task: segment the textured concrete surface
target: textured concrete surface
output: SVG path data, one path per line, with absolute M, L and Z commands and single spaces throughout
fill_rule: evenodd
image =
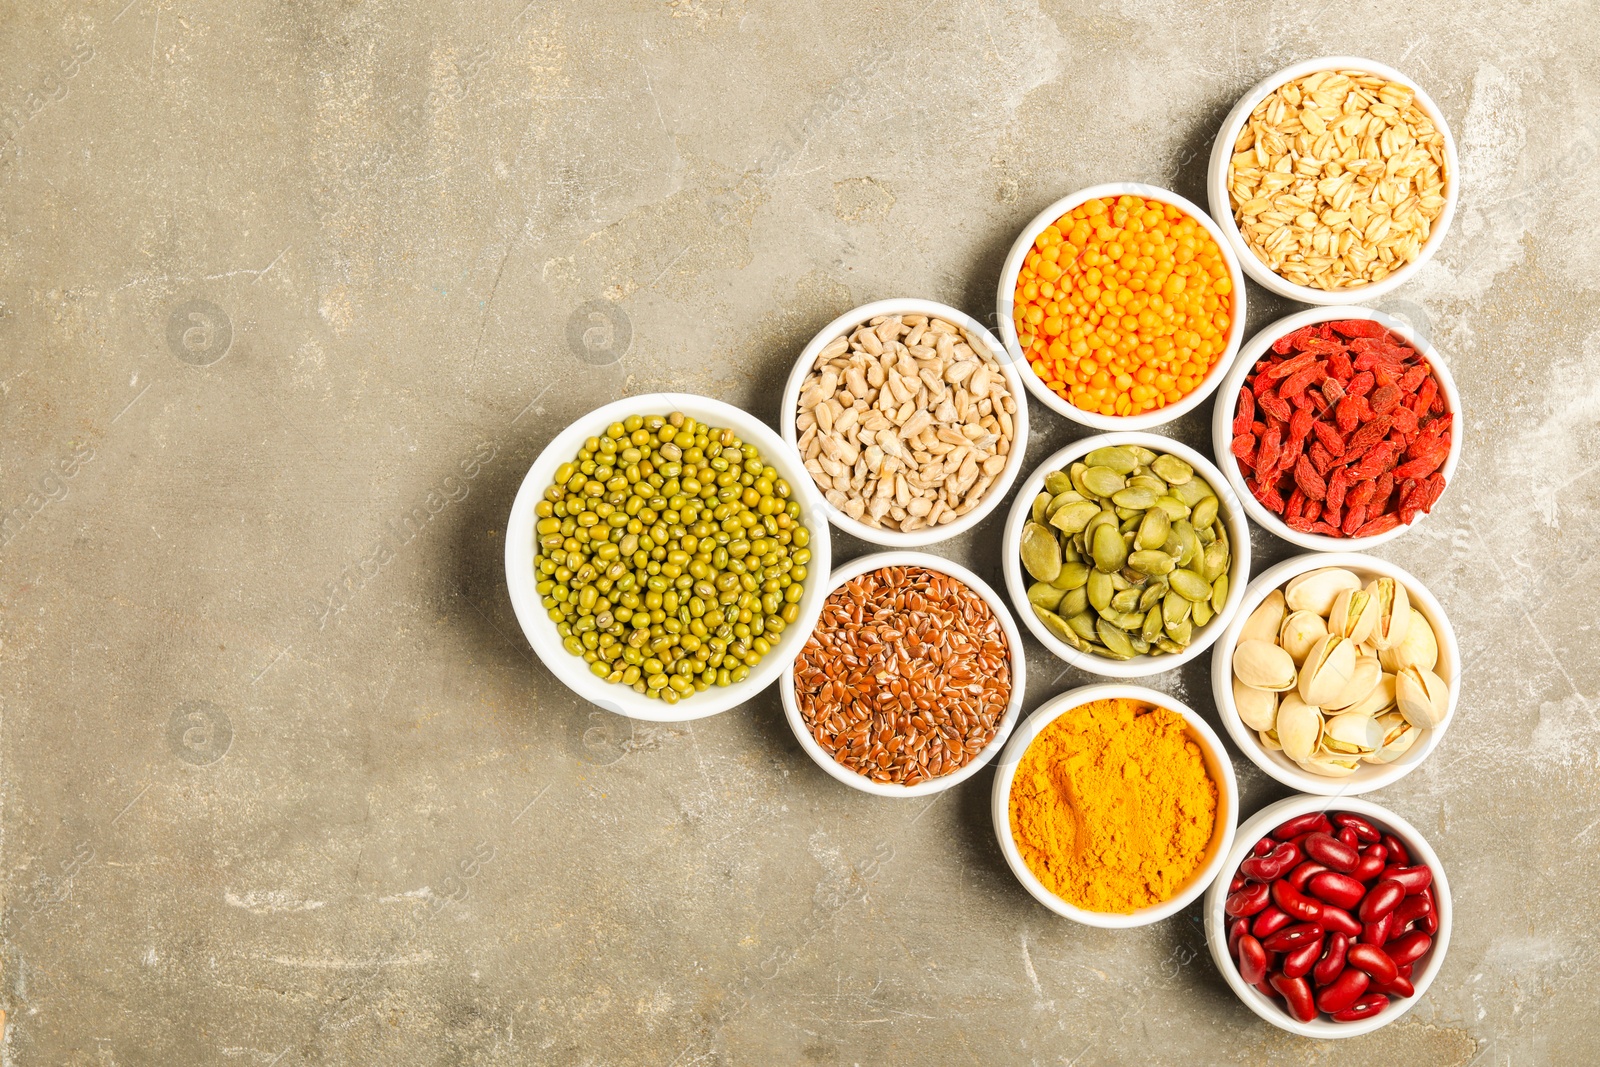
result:
M 0 3 L 0 641 L 4 1062 L 18 1064 L 1005 1063 L 1575 1064 L 1599 1059 L 1595 613 L 1600 445 L 1599 25 L 1594 4 L 1178 4 L 994 0 L 443 3 L 91 0 L 62 4 Z M 780 377 L 813 331 L 848 306 L 890 294 L 927 295 L 988 317 L 1000 262 L 1018 227 L 1054 198 L 1094 181 L 1135 178 L 1201 197 L 1204 158 L 1221 117 L 1250 83 L 1294 59 L 1332 52 L 1364 53 L 1412 71 L 1446 110 L 1461 148 L 1462 210 L 1438 260 L 1383 306 L 1425 325 L 1450 358 L 1466 400 L 1467 458 L 1435 517 L 1381 554 L 1415 570 L 1443 599 L 1464 642 L 1468 674 L 1458 724 L 1426 767 L 1376 796 L 1430 833 L 1456 887 L 1456 932 L 1441 978 L 1407 1018 L 1373 1037 L 1324 1045 L 1288 1038 L 1238 1005 L 1208 961 L 1196 913 L 1128 934 L 1077 928 L 1032 903 L 1005 868 L 989 829 L 987 774 L 932 802 L 888 803 L 840 788 L 808 761 L 784 725 L 776 692 L 693 727 L 631 724 L 577 702 L 528 653 L 503 591 L 501 525 L 522 472 L 568 418 L 615 397 L 670 387 L 720 395 L 775 421 Z M 998 516 L 942 550 L 998 581 Z M 1031 646 L 1029 707 L 1084 680 Z M 1155 681 L 1213 715 L 1204 663 Z M 1080 434 L 1036 405 L 1033 459 Z M 1247 812 L 1285 793 L 1239 760 Z M 1292 310 L 1251 287 L 1252 327 Z M 1173 432 L 1203 449 L 1210 405 Z M 1262 566 L 1291 550 L 1258 533 Z

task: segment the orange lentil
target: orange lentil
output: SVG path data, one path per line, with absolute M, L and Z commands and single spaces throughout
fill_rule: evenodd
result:
M 1058 395 L 1082 410 L 1113 416 L 1135 415 L 1176 403 L 1202 383 L 1228 346 L 1234 308 L 1232 278 L 1218 245 L 1205 227 L 1173 204 L 1127 195 L 1086 201 L 1042 231 L 1022 266 L 1016 286 L 1014 320 L 1020 344 L 1033 371 Z

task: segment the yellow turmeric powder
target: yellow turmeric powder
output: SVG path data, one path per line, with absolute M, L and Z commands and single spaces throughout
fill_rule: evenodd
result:
M 1175 712 L 1130 699 L 1094 701 L 1061 714 L 1030 743 L 1015 773 L 1009 801 L 1011 832 L 1030 870 L 1052 892 L 1077 907 L 1097 912 L 1126 913 L 1163 902 L 1179 892 L 1201 865 L 1213 832 L 1219 794 L 1196 743 L 1186 735 L 1184 720 Z

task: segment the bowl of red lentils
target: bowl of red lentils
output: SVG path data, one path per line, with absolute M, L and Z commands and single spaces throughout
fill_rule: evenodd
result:
M 1216 387 L 1239 348 L 1246 312 L 1241 264 L 1217 225 L 1200 207 L 1171 191 L 1135 183 L 1113 183 L 1086 188 L 1047 207 L 1019 234 L 1001 273 L 997 296 L 999 333 L 1028 390 L 1046 406 L 1073 421 L 1101 430 L 1140 430 L 1171 422 L 1199 405 Z
M 970 778 L 998 754 L 1019 717 L 1025 688 L 1025 661 L 1020 630 L 998 593 L 966 567 L 927 553 L 899 549 L 865 556 L 835 569 L 816 627 L 782 676 L 781 689 L 787 720 L 805 752 L 828 774 L 850 787 L 879 796 L 914 797 L 940 792 Z

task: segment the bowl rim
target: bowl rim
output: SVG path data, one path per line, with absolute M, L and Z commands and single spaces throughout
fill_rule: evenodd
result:
M 1248 489 L 1246 480 L 1232 451 L 1232 425 L 1244 379 L 1276 340 L 1306 325 L 1357 318 L 1378 322 L 1407 341 L 1429 365 L 1439 383 L 1449 413 L 1453 414 L 1450 450 L 1441 469 L 1448 492 L 1464 450 L 1464 430 L 1460 392 L 1446 362 L 1433 343 L 1402 320 L 1372 308 L 1346 305 L 1329 305 L 1304 309 L 1268 324 L 1248 341 L 1222 384 L 1212 416 L 1212 445 L 1220 468 L 1250 516 L 1259 525 L 1282 540 L 1312 551 L 1348 552 L 1365 550 L 1399 538 L 1422 523 L 1430 513 L 1420 513 L 1416 519 L 1386 532 L 1365 537 L 1340 538 L 1293 530 L 1263 505 Z
M 1143 183 L 1115 182 L 1088 186 L 1058 200 L 1037 214 L 1017 236 L 1004 262 L 998 282 L 996 303 L 998 332 L 1010 360 L 1018 365 L 1019 375 L 1027 389 L 1048 408 L 1071 421 L 1101 431 L 1147 430 L 1170 423 L 1194 410 L 1215 391 L 1238 354 L 1247 320 L 1247 299 L 1240 259 L 1216 221 L 1203 208 L 1172 190 Z M 1014 322 L 1015 288 L 1022 264 L 1038 236 L 1063 215 L 1090 199 L 1131 195 L 1164 202 L 1185 211 L 1212 234 L 1228 266 L 1235 296 L 1228 344 L 1200 385 L 1175 403 L 1138 416 L 1108 416 L 1079 409 L 1051 391 L 1029 365 L 1020 345 Z
M 1039 903 L 1061 916 L 1089 926 L 1107 929 L 1128 929 L 1149 925 L 1178 913 L 1203 894 L 1221 872 L 1225 861 L 1235 844 L 1239 805 L 1237 780 L 1230 760 L 1219 736 L 1198 713 L 1172 695 L 1142 686 L 1119 682 L 1101 682 L 1073 689 L 1046 700 L 1014 731 L 998 764 L 991 793 L 991 817 L 999 846 L 1014 876 Z M 1187 723 L 1189 736 L 1201 746 L 1209 775 L 1217 785 L 1219 809 L 1209 849 L 1211 856 L 1182 890 L 1166 901 L 1125 914 L 1095 912 L 1076 907 L 1047 889 L 1028 867 L 1010 831 L 1009 796 L 1016 769 L 1028 747 L 1043 729 L 1065 713 L 1092 701 L 1117 698 L 1134 699 L 1178 713 Z
M 1214 963 L 1238 998 L 1258 1016 L 1281 1029 L 1304 1037 L 1337 1039 L 1368 1034 L 1400 1018 L 1425 996 L 1447 956 L 1452 926 L 1452 900 L 1448 879 L 1438 854 L 1415 826 L 1394 812 L 1364 798 L 1297 795 L 1270 804 L 1240 825 L 1222 872 L 1207 890 L 1203 908 L 1205 934 Z M 1392 1002 L 1378 1015 L 1348 1023 L 1337 1023 L 1320 1017 L 1309 1023 L 1300 1023 L 1255 989 L 1245 984 L 1228 952 L 1223 910 L 1231 877 L 1256 840 L 1287 819 L 1313 811 L 1346 811 L 1372 819 L 1401 840 L 1416 859 L 1430 866 L 1440 924 L 1422 968 L 1413 975 L 1414 996 Z
M 1002 598 L 988 583 L 964 566 L 934 554 L 911 550 L 890 550 L 859 557 L 839 566 L 832 574 L 824 598 L 857 576 L 891 566 L 919 566 L 958 579 L 983 598 L 999 621 L 1008 641 L 1012 677 L 1011 694 L 993 738 L 974 759 L 954 772 L 910 786 L 877 783 L 841 765 L 818 744 L 804 724 L 795 694 L 795 656 L 788 659 L 781 676 L 781 692 L 786 721 L 803 749 L 822 770 L 845 785 L 876 796 L 904 798 L 925 796 L 941 792 L 973 777 L 1003 749 L 1020 716 L 1026 685 L 1026 658 L 1020 630 Z
M 1209 159 L 1207 178 L 1208 202 L 1230 247 L 1251 278 L 1274 294 L 1302 303 L 1329 306 L 1347 305 L 1380 298 L 1406 283 L 1432 258 L 1447 234 L 1459 200 L 1460 169 L 1453 135 L 1443 113 L 1431 96 L 1413 79 L 1390 66 L 1362 57 L 1331 55 L 1299 61 L 1268 76 L 1243 95 L 1221 125 Z M 1359 69 L 1411 88 L 1420 107 L 1428 114 L 1444 139 L 1447 178 L 1446 203 L 1416 259 L 1378 282 L 1335 292 L 1290 283 L 1257 258 L 1245 243 L 1232 213 L 1227 184 L 1233 145 L 1252 111 L 1265 97 L 1287 82 L 1318 71 Z
M 1146 678 L 1172 670 L 1197 658 L 1218 639 L 1237 612 L 1250 576 L 1251 554 L 1249 527 L 1240 501 L 1229 482 L 1204 455 L 1184 443 L 1147 431 L 1128 430 L 1091 436 L 1065 446 L 1041 462 L 1023 482 L 1013 502 L 1002 537 L 1002 563 L 1007 589 L 1022 622 L 1038 641 L 1057 658 L 1088 673 L 1114 679 Z M 1062 469 L 1097 447 L 1132 443 L 1180 457 L 1210 482 L 1223 506 L 1219 510 L 1232 541 L 1228 596 L 1221 612 L 1196 632 L 1184 653 L 1119 661 L 1076 650 L 1049 632 L 1029 605 L 1026 593 L 1029 583 L 1024 579 L 1018 550 L 1022 528 L 1031 515 L 1032 501 L 1048 473 Z
M 1460 645 L 1443 606 L 1418 578 L 1394 563 L 1360 553 L 1307 553 L 1288 559 L 1266 570 L 1250 583 L 1235 617 L 1217 642 L 1211 670 L 1212 691 L 1224 726 L 1236 746 L 1253 763 L 1272 778 L 1304 794 L 1340 798 L 1356 796 L 1394 784 L 1420 766 L 1437 748 L 1456 717 L 1461 690 L 1462 670 Z M 1329 778 L 1301 770 L 1280 753 L 1268 751 L 1254 732 L 1241 721 L 1232 691 L 1232 658 L 1242 629 L 1252 613 L 1270 593 L 1298 575 L 1330 567 L 1340 567 L 1367 574 L 1391 577 L 1405 586 L 1412 605 L 1428 619 L 1439 641 L 1439 662 L 1434 669 L 1447 683 L 1448 703 L 1446 718 L 1438 727 L 1427 730 L 1409 750 L 1391 764 L 1366 764 L 1347 778 Z
M 793 364 L 780 401 L 779 424 L 781 437 L 798 454 L 797 408 L 802 386 L 822 348 L 853 327 L 879 315 L 918 314 L 947 319 L 984 343 L 997 363 L 1015 399 L 1012 444 L 1005 467 L 975 508 L 950 523 L 906 532 L 870 526 L 852 518 L 826 501 L 801 459 L 800 467 L 808 485 L 816 492 L 827 521 L 845 533 L 865 541 L 891 549 L 915 549 L 937 544 L 973 529 L 1003 501 L 1022 468 L 1028 440 L 1028 409 L 1024 380 L 1003 345 L 983 323 L 953 306 L 922 298 L 898 297 L 867 302 L 837 317 L 816 333 Z
M 541 450 L 523 478 L 506 521 L 505 556 L 507 591 L 524 636 L 544 666 L 574 693 L 593 704 L 623 716 L 654 722 L 686 722 L 724 712 L 756 696 L 782 674 L 786 648 L 797 652 L 815 624 L 825 597 L 825 579 L 832 562 L 827 522 L 816 523 L 822 500 L 805 472 L 796 454 L 778 435 L 748 412 L 716 399 L 689 393 L 661 392 L 626 397 L 604 404 L 574 419 Z M 802 598 L 800 620 L 786 628 L 781 640 L 744 681 L 698 694 L 675 705 L 647 698 L 622 685 L 607 682 L 591 674 L 585 661 L 566 652 L 537 592 L 533 570 L 534 508 L 560 464 L 571 460 L 585 438 L 596 435 L 612 422 L 636 413 L 663 414 L 675 411 L 733 431 L 744 441 L 760 449 L 764 462 L 778 469 L 801 504 L 810 534 L 809 586 Z

